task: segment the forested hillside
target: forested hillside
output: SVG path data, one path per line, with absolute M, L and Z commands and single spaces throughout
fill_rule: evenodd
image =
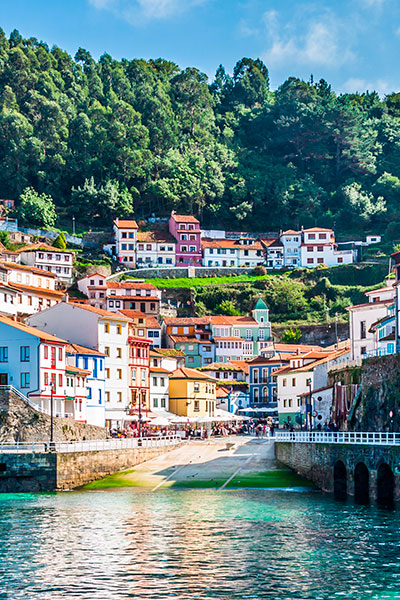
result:
M 260 60 L 242 59 L 236 64 L 232 77 L 220 66 L 212 83 L 194 67 L 183 70 L 169 60 L 115 60 L 106 53 L 96 62 L 87 50 L 79 49 L 74 58 L 56 46 L 51 48 L 34 38 L 24 39 L 14 30 L 8 40 L 0 29 L 0 196 L 17 200 L 27 186 L 54 198 L 59 214 L 88 223 L 108 221 L 112 216 L 134 214 L 139 219 L 155 214 L 166 217 L 171 209 L 198 214 L 206 225 L 267 231 L 317 223 L 353 233 L 377 229 L 394 233 L 400 225 L 397 214 L 400 195 L 400 92 L 381 100 L 374 91 L 336 96 L 326 81 L 306 82 L 291 77 L 272 93 L 269 87 L 268 69 Z

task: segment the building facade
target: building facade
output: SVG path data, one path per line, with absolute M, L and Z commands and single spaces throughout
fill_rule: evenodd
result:
M 176 266 L 201 266 L 202 262 L 201 237 L 200 222 L 194 217 L 190 215 L 179 215 L 174 212 L 172 212 L 169 222 L 169 232 L 176 241 Z

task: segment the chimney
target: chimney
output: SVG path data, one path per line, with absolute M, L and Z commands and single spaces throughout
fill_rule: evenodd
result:
M 63 297 L 62 302 L 67 303 L 69 303 L 69 295 L 67 292 Z

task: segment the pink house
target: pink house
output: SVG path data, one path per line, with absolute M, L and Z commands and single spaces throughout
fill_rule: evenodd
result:
M 171 234 L 176 240 L 176 266 L 201 266 L 202 262 L 201 239 L 200 222 L 194 217 L 190 215 L 177 215 L 173 210 L 169 222 L 169 230 Z

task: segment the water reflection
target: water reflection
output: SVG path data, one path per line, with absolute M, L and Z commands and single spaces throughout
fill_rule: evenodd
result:
M 0 495 L 0 598 L 54 600 L 61 598 L 100 600 L 136 598 L 153 600 L 166 598 L 195 599 L 322 599 L 343 598 L 355 600 L 390 598 L 400 598 L 400 519 L 397 512 L 388 512 L 369 507 L 337 503 L 316 493 L 293 494 L 268 490 L 246 490 L 217 493 L 213 491 L 169 491 L 153 493 L 137 491 L 83 492 L 46 495 Z

